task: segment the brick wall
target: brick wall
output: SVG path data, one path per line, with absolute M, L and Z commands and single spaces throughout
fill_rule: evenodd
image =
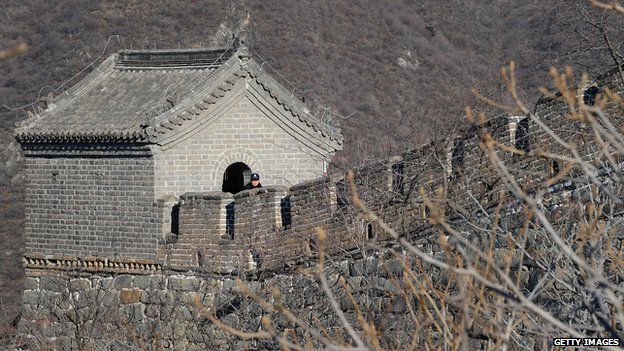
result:
M 289 134 L 275 124 L 239 86 L 240 94 L 219 119 L 208 127 L 167 149 L 156 151 L 155 164 L 149 156 L 117 156 L 109 154 L 62 156 L 27 154 L 27 253 L 75 256 L 94 255 L 127 258 L 156 258 L 172 269 L 198 269 L 219 272 L 234 272 L 251 269 L 273 269 L 316 253 L 316 228 L 324 228 L 328 234 L 328 247 L 337 250 L 347 249 L 367 240 L 384 240 L 389 237 L 368 218 L 362 218 L 352 204 L 348 181 L 344 179 L 333 182 L 326 178 L 304 181 L 321 171 L 320 166 Z M 515 145 L 522 117 L 504 117 L 490 119 L 483 127 L 468 127 L 450 139 L 434 142 L 396 157 L 362 166 L 355 171 L 356 187 L 365 204 L 400 235 L 419 236 L 428 234 L 430 211 L 425 204 L 428 199 L 449 219 L 476 218 L 497 204 L 501 196 L 505 196 L 505 209 L 517 207 L 484 149 L 483 141 L 488 134 L 510 147 Z M 566 107 L 563 103 L 544 100 L 536 108 L 538 117 L 568 141 L 575 143 L 584 157 L 591 159 L 597 147 L 581 133 L 573 133 L 582 126 L 565 118 Z M 545 185 L 544 180 L 551 176 L 547 159 L 533 155 L 519 155 L 501 150 L 496 153 L 528 193 Z M 264 175 L 265 189 L 242 192 L 234 196 L 219 192 L 194 192 L 198 189 L 219 188 L 224 167 L 235 161 L 243 161 Z M 179 232 L 168 235 L 168 243 L 158 246 L 158 239 L 165 238 L 168 208 L 176 200 L 162 200 L 164 194 L 178 194 L 192 190 L 180 197 Z M 566 152 L 530 120 L 527 131 L 528 151 L 544 149 Z M 274 185 L 299 182 L 289 188 Z M 616 113 L 616 106 L 609 106 L 611 112 Z M 161 199 L 156 207 L 154 198 Z
M 183 194 L 180 198 L 179 223 L 179 233 L 171 238 L 161 252 L 162 258 L 170 267 L 185 269 L 191 267 L 196 269 L 200 267 L 201 253 L 207 250 L 215 252 L 219 251 L 219 242 L 225 234 L 225 218 L 224 213 L 226 205 L 233 200 L 230 193 L 213 192 L 211 193 L 193 193 Z
M 335 197 L 331 196 L 330 187 L 334 185 L 325 178 L 300 184 L 289 189 L 282 187 L 267 187 L 259 189 L 244 191 L 233 196 L 219 192 L 183 194 L 180 198 L 180 232 L 171 243 L 167 244 L 161 256 L 170 268 L 185 270 L 190 268 L 217 273 L 237 273 L 246 271 L 278 269 L 289 262 L 295 262 L 316 254 L 317 228 L 324 228 L 328 234 L 328 251 L 332 252 L 355 246 L 357 237 L 350 228 L 348 218 L 338 210 Z
M 25 157 L 24 168 L 26 183 L 25 206 L 25 238 L 26 254 L 78 256 L 104 256 L 114 258 L 154 258 L 160 233 L 153 191 L 153 163 L 150 157 L 101 155 L 97 157 L 76 155 L 66 156 L 59 155 L 46 157 L 33 155 Z
M 243 152 L 236 148 L 244 141 L 241 126 L 256 133 L 266 126 L 250 100 L 242 99 L 220 123 L 160 155 L 155 166 L 150 157 L 136 157 L 103 154 L 64 156 L 26 154 L 25 169 L 27 182 L 26 205 L 26 254 L 77 256 L 93 255 L 126 258 L 150 258 L 165 263 L 157 266 L 148 260 L 141 262 L 106 262 L 86 260 L 36 258 L 30 261 L 24 297 L 26 321 L 40 309 L 56 308 L 53 297 L 67 292 L 67 284 L 111 293 L 110 310 L 124 304 L 138 322 L 160 318 L 157 305 L 175 305 L 184 298 L 194 301 L 200 289 L 210 294 L 228 278 L 203 279 L 197 273 L 243 273 L 260 270 L 276 270 L 289 264 L 312 260 L 318 248 L 317 227 L 326 230 L 325 249 L 330 253 L 342 253 L 368 241 L 385 241 L 388 237 L 367 218 L 362 218 L 353 206 L 348 182 L 344 179 L 334 181 L 324 178 L 299 182 L 316 174 L 316 166 L 297 151 L 278 150 L 277 143 L 257 144 Z M 419 189 L 451 220 L 466 219 L 479 221 L 482 210 L 489 211 L 505 193 L 505 187 L 482 144 L 486 132 L 509 146 L 515 146 L 514 133 L 520 119 L 501 117 L 492 120 L 481 128 L 470 127 L 452 138 L 409 151 L 397 157 L 363 166 L 356 170 L 356 186 L 366 206 L 374 211 L 400 235 L 422 237 L 414 241 L 423 251 L 433 254 L 441 250 L 427 235 L 437 235 L 426 220 L 429 216 Z M 162 215 L 173 199 L 155 201 L 160 195 L 219 186 L 223 168 L 212 169 L 215 159 L 211 147 L 232 152 L 236 160 L 246 162 L 266 175 L 264 185 L 300 182 L 292 187 L 270 186 L 233 195 L 218 192 L 189 192 L 179 196 L 178 232 L 167 236 L 167 242 L 158 246 L 158 239 L 163 237 Z M 553 101 L 542 101 L 536 108 L 537 116 L 565 140 L 574 143 L 583 157 L 592 160 L 597 146 L 580 132 L 581 124 L 565 119 L 566 105 Z M 528 192 L 545 185 L 544 180 L 549 177 L 548 160 L 532 155 L 518 155 L 499 150 L 496 154 Z M 547 209 L 551 204 L 563 204 L 571 199 L 578 205 L 592 199 L 591 189 L 574 189 L 574 195 L 564 185 L 544 193 L 544 205 L 553 224 L 583 221 L 582 207 L 569 212 Z M 565 150 L 530 120 L 528 130 L 529 151 L 541 149 L 566 154 Z M 500 226 L 509 231 L 522 227 L 524 215 L 504 206 Z M 97 273 L 91 278 L 56 282 L 48 277 L 58 270 L 80 271 Z M 336 266 L 350 276 L 365 268 L 367 263 L 347 261 Z M 53 323 L 55 329 L 43 331 L 50 337 L 62 336 L 67 320 Z M 183 313 L 190 327 L 197 324 L 190 312 Z M 614 223 L 614 236 L 621 241 L 621 227 Z M 609 112 L 621 114 L 620 107 L 610 105 Z M 102 272 L 134 274 L 108 277 Z M 195 331 L 183 337 L 195 343 Z M 621 214 L 622 205 L 607 210 Z M 177 300 L 168 290 L 183 294 Z M 293 164 L 296 169 L 288 170 L 282 164 Z M 609 83 L 611 88 L 621 89 L 621 85 Z M 242 125 L 226 125 L 236 119 Z M 159 174 L 154 185 L 154 168 Z M 513 207 L 514 198 L 506 197 Z M 291 291 L 305 291 L 301 286 Z M 71 344 L 71 336 L 64 339 Z
M 296 139 L 307 138 L 298 135 L 293 126 L 302 125 L 307 129 L 303 123 L 298 121 L 285 125 L 275 116 L 280 113 L 269 109 L 267 101 L 272 100 L 265 91 L 267 102 L 247 94 L 243 83 L 239 82 L 233 91 L 231 99 L 223 109 L 208 126 L 198 126 L 199 133 L 187 135 L 184 139 L 162 148 L 155 146 L 156 197 L 170 194 L 178 196 L 184 192 L 222 191 L 223 173 L 228 166 L 236 162 L 243 162 L 254 171 L 260 173 L 263 185 L 279 185 L 288 186 L 323 175 L 323 161 L 330 158 L 325 150 L 322 155 Z
M 327 237 L 324 249 L 330 252 L 339 252 L 356 245 L 362 238 L 361 232 L 356 228 L 352 210 L 338 207 L 336 185 L 327 178 L 322 178 L 292 186 L 290 190 L 292 221 L 289 238 L 297 241 L 290 241 L 282 247 L 283 255 L 291 255 L 290 258 L 295 258 L 302 248 L 312 255 L 316 255 L 317 245 L 317 234 L 316 227 L 325 230 Z
M 256 261 L 263 260 L 272 249 L 271 243 L 275 241 L 275 234 L 280 229 L 278 225 L 281 216 L 279 210 L 280 200 L 286 196 L 285 188 L 261 188 L 263 189 L 245 191 L 235 195 L 219 192 L 197 193 L 185 193 L 180 198 L 180 233 L 171 243 L 167 244 L 164 250 L 165 259 L 170 267 L 184 269 L 193 268 L 206 271 L 225 273 L 245 271 L 253 264 L 253 254 Z
M 317 227 L 328 232 L 328 248 L 339 251 L 351 248 L 365 241 L 389 239 L 388 235 L 369 219 L 361 217 L 353 206 L 348 182 L 344 178 L 333 182 L 326 178 L 303 182 L 289 188 L 272 186 L 233 195 L 221 192 L 189 192 L 180 196 L 178 233 L 169 234 L 167 245 L 158 245 L 158 240 L 168 234 L 162 223 L 171 223 L 171 209 L 176 200 L 154 202 L 153 171 L 152 159 L 147 157 L 27 157 L 26 166 L 29 181 L 27 197 L 27 244 L 30 253 L 76 256 L 93 255 L 126 258 L 154 258 L 170 269 L 194 269 L 223 273 L 230 273 L 258 269 L 274 269 L 315 254 Z M 510 130 L 510 119 L 505 117 L 492 120 L 481 129 L 471 128 L 455 137 L 409 151 L 399 156 L 360 167 L 355 172 L 356 187 L 364 203 L 401 236 L 428 236 L 430 210 L 419 192 L 423 188 L 427 199 L 449 218 L 474 218 L 484 208 L 495 206 L 506 188 L 480 142 L 484 133 L 489 133 L 504 143 L 514 146 Z M 533 156 L 520 156 L 499 150 L 498 155 L 528 191 L 542 185 L 548 174 L 546 160 Z M 568 128 L 561 112 L 562 105 L 549 104 L 541 106 L 543 119 L 554 128 Z M 534 124 L 529 124 L 529 141 L 532 149 L 555 146 Z M 177 183 L 175 172 L 170 174 L 173 184 L 193 186 L 193 169 L 187 169 L 189 179 Z M 171 170 L 181 167 L 178 176 L 182 179 L 184 168 L 174 161 Z M 591 147 L 579 148 L 587 155 Z M 190 152 L 185 162 L 192 160 L 194 152 Z

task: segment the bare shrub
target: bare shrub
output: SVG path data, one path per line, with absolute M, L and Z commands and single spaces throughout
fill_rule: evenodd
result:
M 240 283 L 241 292 L 267 312 L 254 331 L 243 331 L 211 315 L 211 321 L 226 331 L 242 338 L 271 341 L 287 351 L 322 348 L 339 350 L 422 349 L 457 350 L 538 350 L 550 348 L 555 337 L 587 337 L 624 339 L 624 261 L 622 205 L 624 139 L 621 130 L 624 103 L 620 95 L 624 86 L 617 69 L 591 85 L 586 74 L 577 81 L 570 67 L 563 71 L 551 70 L 555 91 L 540 89 L 544 95 L 535 112 L 522 101 L 516 87 L 514 62 L 502 70 L 502 78 L 509 95 L 503 101 L 495 101 L 474 93 L 478 99 L 503 111 L 506 116 L 520 116 L 514 125 L 515 139 L 506 138 L 508 130 L 497 130 L 497 121 L 467 108 L 466 113 L 478 142 L 467 157 L 477 161 L 457 174 L 451 172 L 439 188 L 432 189 L 422 186 L 411 201 L 426 204 L 429 234 L 425 240 L 415 240 L 384 220 L 375 205 L 361 198 L 355 173 L 349 173 L 353 202 L 361 217 L 382 230 L 390 239 L 359 248 L 360 253 L 375 250 L 381 266 L 399 265 L 398 273 L 365 274 L 366 285 L 340 269 L 345 257 L 328 258 L 323 249 L 332 235 L 318 230 L 319 253 L 317 270 L 305 272 L 327 297 L 310 311 L 300 312 L 280 303 L 288 293 L 275 289 L 271 296 L 264 297 Z M 453 164 L 440 159 L 442 166 Z M 370 298 L 375 290 L 379 299 Z M 617 9 L 617 5 L 600 5 Z M 604 349 L 620 349 L 606 345 Z

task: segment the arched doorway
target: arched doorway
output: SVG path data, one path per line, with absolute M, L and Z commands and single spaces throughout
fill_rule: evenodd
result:
M 225 171 L 223 176 L 223 180 L 222 191 L 227 192 L 234 194 L 242 190 L 246 182 L 248 182 L 251 174 L 251 169 L 244 163 L 240 162 L 236 162 L 228 166 Z

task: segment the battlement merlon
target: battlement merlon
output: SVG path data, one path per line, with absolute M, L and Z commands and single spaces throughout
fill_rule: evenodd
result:
M 171 231 L 163 231 L 156 248 L 156 255 L 148 259 L 133 258 L 131 254 L 125 258 L 108 256 L 52 255 L 30 252 L 25 255 L 24 264 L 34 274 L 41 269 L 64 270 L 73 269 L 87 272 L 149 274 L 165 271 L 193 271 L 229 274 L 254 271 L 279 269 L 288 263 L 292 263 L 315 254 L 310 246 L 315 240 L 317 227 L 332 233 L 332 250 L 351 246 L 347 216 L 336 207 L 335 186 L 328 178 L 320 178 L 288 188 L 281 186 L 271 186 L 239 192 L 235 195 L 222 192 L 185 193 L 178 198 L 168 197 L 158 202 L 161 209 L 169 206 L 178 208 L 172 214 Z

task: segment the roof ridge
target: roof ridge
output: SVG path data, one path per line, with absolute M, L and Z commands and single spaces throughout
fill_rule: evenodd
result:
M 116 56 L 115 68 L 122 69 L 164 69 L 187 68 L 209 68 L 218 67 L 225 62 L 237 52 L 240 45 L 240 41 L 235 39 L 229 46 L 216 48 L 165 49 L 143 50 L 119 50 Z
M 147 53 L 184 53 L 205 52 L 209 52 L 222 50 L 226 50 L 231 48 L 235 48 L 235 46 L 232 45 L 228 46 L 203 47 L 193 48 L 174 48 L 152 49 L 122 49 L 117 51 L 118 54 L 124 54 Z
M 97 142 L 123 141 L 153 143 L 161 143 L 194 125 L 194 119 L 229 93 L 242 78 L 245 82 L 245 90 L 250 82 L 266 91 L 275 104 L 280 106 L 293 122 L 297 119 L 308 127 L 311 136 L 322 139 L 336 147 L 344 142 L 339 128 L 319 119 L 311 113 L 306 104 L 280 84 L 269 72 L 264 72 L 258 62 L 251 58 L 245 46 L 237 43 L 236 48 L 232 46 L 215 51 L 200 49 L 176 50 L 172 61 L 168 50 L 148 51 L 127 51 L 112 55 L 87 77 L 71 88 L 63 99 L 58 99 L 61 103 L 23 122 L 14 132 L 17 140 L 27 142 L 68 142 L 72 140 L 80 142 L 92 141 Z M 141 64 L 129 65 L 130 61 L 120 56 L 135 53 L 146 60 Z M 188 71 L 193 73 L 187 78 L 176 73 Z M 204 68 L 218 61 L 216 68 Z M 165 62 L 167 66 L 153 66 Z M 156 57 L 149 57 L 153 52 L 157 52 Z M 169 75 L 161 77 L 161 72 Z

